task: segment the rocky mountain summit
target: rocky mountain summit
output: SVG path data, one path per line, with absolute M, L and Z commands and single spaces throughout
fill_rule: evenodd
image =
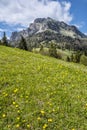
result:
M 82 43 L 84 39 L 87 39 L 87 36 L 81 32 L 74 26 L 69 25 L 63 22 L 64 21 L 60 22 L 48 17 L 49 18 L 39 18 L 35 19 L 33 23 L 30 24 L 28 28 L 22 31 L 18 32 L 13 32 L 10 39 L 12 45 L 16 47 L 18 46 L 18 41 L 20 41 L 22 35 L 26 40 L 29 47 L 30 45 L 34 47 L 34 46 L 36 47 L 40 46 L 38 45 L 43 42 L 48 44 L 49 41 L 55 40 L 56 43 L 63 43 L 63 42 L 71 44 L 73 43 L 80 44 Z
M 33 23 L 30 24 L 29 28 L 28 28 L 25 30 L 18 32 L 13 32 L 11 36 L 11 40 L 10 38 L 11 41 L 15 41 L 19 40 L 21 35 L 25 37 L 25 38 L 30 36 L 33 35 L 47 31 L 47 30 L 52 32 L 60 34 L 65 36 L 69 36 L 73 38 L 85 38 L 86 36 L 82 33 L 74 26 L 67 25 L 66 23 L 57 21 L 48 17 L 49 18 L 39 18 L 35 19 Z

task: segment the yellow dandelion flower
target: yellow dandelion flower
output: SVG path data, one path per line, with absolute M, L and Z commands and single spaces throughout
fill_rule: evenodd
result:
M 50 117 L 50 119 L 48 119 L 48 122 L 52 122 L 53 121 Z
M 46 129 L 48 125 L 46 124 L 44 124 L 43 127 L 43 129 Z
M 10 125 L 8 125 L 8 128 L 10 128 Z
M 27 128 L 30 128 L 30 124 L 27 124 Z
M 55 109 L 53 109 L 53 112 L 55 112 Z
M 21 126 L 18 124 L 17 123 L 16 128 L 19 128 Z
M 74 128 L 71 130 L 76 130 Z
M 38 116 L 37 120 L 41 120 L 40 116 L 39 118 Z
M 44 110 L 41 110 L 41 114 L 44 115 L 45 114 Z
M 20 113 L 20 110 L 18 110 L 17 113 Z
M 21 119 L 19 118 L 21 117 L 17 117 L 17 120 Z
M 3 114 L 2 117 L 5 118 L 6 116 L 6 114 Z
M 14 106 L 17 108 L 18 108 L 18 105 Z
M 13 105 L 15 105 L 17 103 L 13 101 Z
M 7 93 L 3 96 L 7 97 L 9 95 Z
M 23 120 L 23 122 L 26 122 L 26 120 Z
M 29 98 L 27 95 L 26 98 Z
M 17 93 L 18 91 L 17 87 L 14 91 L 14 93 Z

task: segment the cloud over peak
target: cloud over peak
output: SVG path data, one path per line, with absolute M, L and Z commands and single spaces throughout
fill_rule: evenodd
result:
M 63 1 L 65 2 L 60 2 L 57 0 L 58 1 L 50 0 L 29 0 L 31 1 L 27 0 L 26 1 L 24 0 L 0 0 L 0 22 L 4 22 L 3 21 L 9 24 L 20 24 L 25 26 L 29 24 L 31 22 L 36 18 L 42 17 L 40 18 L 46 17 L 50 17 L 60 21 L 65 21 L 63 22 L 69 23 L 72 19 L 72 15 L 70 13 L 71 3 L 69 2 Z

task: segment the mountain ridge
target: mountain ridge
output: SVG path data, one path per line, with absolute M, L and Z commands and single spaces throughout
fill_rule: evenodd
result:
M 11 46 L 18 47 L 19 47 L 19 43 L 21 39 L 21 36 L 23 36 L 26 40 L 28 48 L 29 48 L 29 46 L 35 47 L 39 47 L 39 46 L 43 41 L 47 47 L 50 41 L 54 41 L 58 44 L 62 44 L 66 43 L 70 44 L 70 46 L 73 44 L 79 45 L 80 44 L 82 46 L 81 44 L 87 44 L 87 36 L 78 30 L 77 27 L 76 27 L 72 25 L 72 26 L 67 24 L 62 21 L 60 22 L 49 17 L 47 18 L 36 18 L 33 23 L 31 23 L 29 27 L 26 29 L 22 31 L 18 32 L 13 32 L 10 39 L 11 43 Z
M 86 38 L 86 35 L 81 32 L 77 29 L 78 28 L 72 25 L 69 25 L 65 23 L 62 21 L 60 22 L 48 17 L 49 18 L 39 18 L 35 19 L 33 23 L 31 23 L 29 27 L 26 29 L 22 31 L 17 32 L 13 32 L 10 39 L 12 41 L 16 41 L 20 39 L 20 35 L 23 35 L 25 38 L 31 36 L 29 35 L 34 35 L 38 33 L 43 32 L 47 30 L 53 31 L 54 32 L 65 36 L 69 36 L 73 38 Z

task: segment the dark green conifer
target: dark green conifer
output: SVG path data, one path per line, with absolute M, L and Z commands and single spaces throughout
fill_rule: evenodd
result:
M 5 31 L 3 34 L 2 40 L 2 44 L 6 46 L 8 46 L 8 42 Z
M 21 38 L 19 45 L 19 48 L 24 50 L 28 50 L 26 41 L 24 37 L 22 35 Z
M 51 43 L 49 49 L 49 55 L 53 57 L 58 58 L 57 55 L 57 51 L 55 43 Z

